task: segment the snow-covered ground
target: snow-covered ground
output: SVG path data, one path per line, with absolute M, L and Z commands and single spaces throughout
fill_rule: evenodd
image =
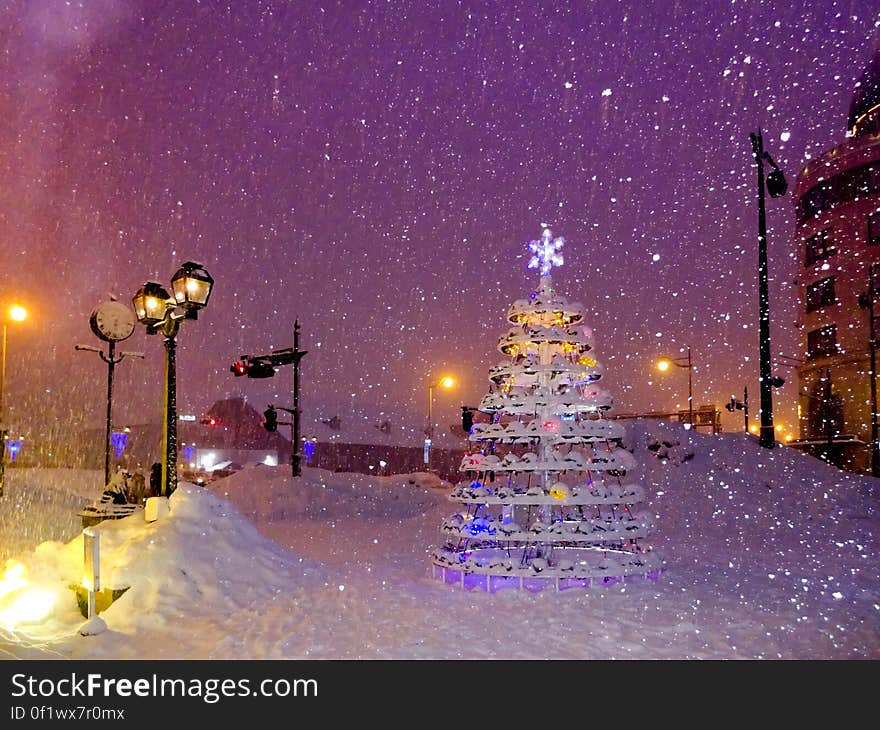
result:
M 629 445 L 634 451 L 658 526 L 651 542 L 667 563 L 662 579 L 561 593 L 467 593 L 432 581 L 426 551 L 439 540 L 439 522 L 457 508 L 445 498 L 450 486 L 425 473 L 382 478 L 309 469 L 295 481 L 286 467 L 254 467 L 203 488 L 184 485 L 172 496 L 170 516 L 149 525 L 138 516 L 100 525 L 103 585 L 131 588 L 102 614 L 110 629 L 99 636 L 81 637 L 76 630 L 83 621 L 69 586 L 82 577 L 82 540 L 73 511 L 98 490 L 98 473 L 10 470 L 6 496 L 0 502 L 0 550 L 24 564 L 29 584 L 0 598 L 0 656 L 106 658 L 880 658 L 879 480 L 846 474 L 784 446 L 769 452 L 739 433 L 716 436 L 686 433 L 678 424 L 628 422 Z M 44 591 L 52 601 L 48 616 L 35 623 L 12 625 L 13 602 L 28 592 Z

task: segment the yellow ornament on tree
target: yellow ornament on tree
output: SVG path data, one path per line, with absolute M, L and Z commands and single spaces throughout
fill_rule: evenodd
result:
M 568 486 L 561 482 L 556 482 L 551 488 L 549 492 L 550 496 L 557 500 L 561 500 L 566 498 L 571 495 Z

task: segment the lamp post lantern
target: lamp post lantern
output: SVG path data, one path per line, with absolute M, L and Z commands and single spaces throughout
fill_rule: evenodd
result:
M 759 357 L 760 407 L 761 421 L 759 442 L 762 447 L 771 448 L 775 447 L 775 436 L 773 422 L 771 359 L 769 298 L 769 286 L 765 200 L 765 184 L 768 193 L 774 198 L 783 196 L 787 188 L 787 183 L 783 173 L 764 149 L 761 129 L 756 133 L 750 133 L 753 154 L 758 170 L 758 243 L 759 263 L 758 267 L 759 289 Z M 774 169 L 765 178 L 764 163 L 769 163 Z
M 27 318 L 27 309 L 17 304 L 9 308 L 7 317 L 0 314 L 0 322 L 2 322 L 2 336 L 0 336 L 0 497 L 2 497 L 4 489 L 7 430 L 5 423 L 5 390 L 6 368 L 7 338 L 7 327 L 8 321 L 21 322 Z
M 199 310 L 207 306 L 213 287 L 214 280 L 202 265 L 194 262 L 185 262 L 171 279 L 173 297 L 157 282 L 146 282 L 133 297 L 132 302 L 138 321 L 145 325 L 148 336 L 162 332 L 164 337 L 165 359 L 163 413 L 163 424 L 161 496 L 170 496 L 177 487 L 177 418 L 176 395 L 176 337 L 183 319 L 197 319 Z
M 693 428 L 694 424 L 693 409 L 693 390 L 692 373 L 693 367 L 690 346 L 687 346 L 687 354 L 685 357 L 673 358 L 665 356 L 660 358 L 657 362 L 657 368 L 662 372 L 667 372 L 672 365 L 688 369 L 688 419 L 689 427 Z

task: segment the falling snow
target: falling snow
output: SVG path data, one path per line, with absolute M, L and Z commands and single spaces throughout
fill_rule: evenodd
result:
M 618 412 L 667 411 L 686 407 L 687 378 L 683 370 L 655 378 L 657 355 L 692 350 L 695 403 L 725 404 L 733 392 L 758 393 L 757 210 L 750 133 L 759 129 L 793 190 L 803 166 L 843 140 L 852 92 L 880 38 L 880 15 L 870 2 L 820 0 L 806 4 L 619 2 L 494 3 L 474 8 L 456 3 L 365 2 L 354 7 L 267 0 L 237 3 L 59 3 L 10 0 L 3 8 L 0 246 L 0 306 L 19 299 L 29 307 L 29 319 L 9 326 L 2 424 L 23 441 L 19 465 L 40 471 L 39 487 L 10 499 L 25 469 L 9 468 L 10 493 L 0 500 L 4 556 L 72 535 L 46 534 L 42 523 L 69 530 L 83 487 L 60 474 L 97 468 L 107 369 L 94 354 L 74 351 L 76 343 L 95 344 L 88 315 L 110 295 L 126 303 L 145 281 L 167 282 L 183 260 L 201 261 L 217 281 L 207 310 L 181 327 L 177 353 L 179 413 L 201 415 L 223 397 L 289 406 L 289 382 L 233 378 L 228 368 L 240 355 L 290 346 L 294 317 L 304 327 L 303 410 L 312 422 L 349 412 L 391 414 L 416 440 L 425 418 L 426 385 L 441 372 L 455 372 L 460 387 L 434 406 L 437 423 L 455 423 L 461 404 L 478 401 L 496 355 L 489 346 L 500 315 L 532 279 L 523 246 L 539 224 L 565 233 L 566 265 L 555 279 L 561 290 L 582 302 L 598 327 Z M 677 445 L 653 474 L 658 524 L 670 524 L 663 548 L 673 562 L 661 585 L 568 600 L 565 619 L 609 605 L 627 621 L 612 628 L 653 627 L 649 643 L 623 649 L 606 637 L 611 618 L 554 627 L 599 656 L 877 656 L 876 522 L 859 496 L 868 482 L 778 457 L 704 445 L 692 462 L 674 466 Z M 787 382 L 773 394 L 777 425 L 796 432 L 798 379 L 783 354 L 798 355 L 798 258 L 791 191 L 767 209 L 773 367 Z M 138 327 L 123 349 L 144 354 L 115 368 L 115 424 L 159 424 L 162 417 L 162 340 Z M 406 546 L 420 568 L 430 537 L 412 522 L 404 530 L 351 536 L 353 548 L 375 551 L 374 572 Z M 421 631 L 439 614 L 470 612 L 479 597 L 452 596 L 445 612 L 434 611 L 426 597 L 441 599 L 404 565 L 387 582 L 408 582 L 401 599 Z M 354 601 L 364 622 L 389 593 L 361 575 L 336 576 L 316 567 L 328 590 L 313 602 Z M 256 634 L 216 648 L 218 655 L 283 654 L 283 643 L 261 645 Z M 458 655 L 437 644 L 420 648 L 394 637 L 396 656 Z M 378 657 L 394 631 L 385 623 L 363 654 Z M 725 432 L 741 429 L 741 414 L 722 412 Z M 215 650 L 195 635 L 188 645 L 197 655 Z M 707 553 L 713 561 L 703 583 L 697 576 Z M 278 611 L 277 635 L 290 628 Z M 291 638 L 294 655 L 309 652 Z M 323 653 L 345 652 L 330 641 Z

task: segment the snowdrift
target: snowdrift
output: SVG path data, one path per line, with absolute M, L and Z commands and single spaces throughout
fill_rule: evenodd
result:
M 446 499 L 453 487 L 428 474 L 376 477 L 308 469 L 294 481 L 286 467 L 254 467 L 213 483 L 210 489 L 184 485 L 172 496 L 169 517 L 150 525 L 135 517 L 100 525 L 104 586 L 131 586 L 102 616 L 110 628 L 99 636 L 81 637 L 76 632 L 82 622 L 70 584 L 82 580 L 82 539 L 44 542 L 31 551 L 17 551 L 27 585 L 0 597 L 0 657 L 141 658 L 880 658 L 880 614 L 878 480 L 844 473 L 790 448 L 761 449 L 753 438 L 739 434 L 703 435 L 663 422 L 627 422 L 625 446 L 633 452 L 656 527 L 651 540 L 666 563 L 661 581 L 561 593 L 472 593 L 432 582 L 427 551 L 452 503 Z M 75 476 L 64 499 L 40 497 L 63 488 L 54 475 L 30 481 L 30 515 L 41 531 L 58 524 L 56 540 L 70 539 L 63 519 L 83 485 Z M 51 594 L 50 611 L 31 623 L 4 624 L 4 613 L 23 589 Z
M 146 523 L 140 515 L 103 523 L 90 529 L 100 535 L 101 585 L 107 588 L 130 588 L 101 615 L 112 631 L 87 640 L 103 645 L 100 652 L 116 656 L 143 657 L 144 646 L 128 642 L 143 631 L 162 631 L 173 637 L 176 629 L 190 633 L 195 620 L 208 635 L 216 617 L 233 614 L 256 603 L 270 602 L 284 586 L 290 589 L 313 569 L 308 562 L 261 536 L 252 523 L 244 518 L 230 502 L 199 487 L 183 483 L 170 499 L 170 514 L 155 523 Z M 83 580 L 83 535 L 67 543 L 45 542 L 19 561 L 25 566 L 26 585 L 5 595 L 0 580 L 0 630 L 27 643 L 70 640 L 84 620 L 77 607 L 73 587 Z M 37 623 L 22 613 L 20 604 L 31 595 L 51 596 L 51 609 Z M 148 656 L 166 655 L 174 646 L 158 644 L 146 649 Z M 10 560 L 6 573 L 16 565 Z

